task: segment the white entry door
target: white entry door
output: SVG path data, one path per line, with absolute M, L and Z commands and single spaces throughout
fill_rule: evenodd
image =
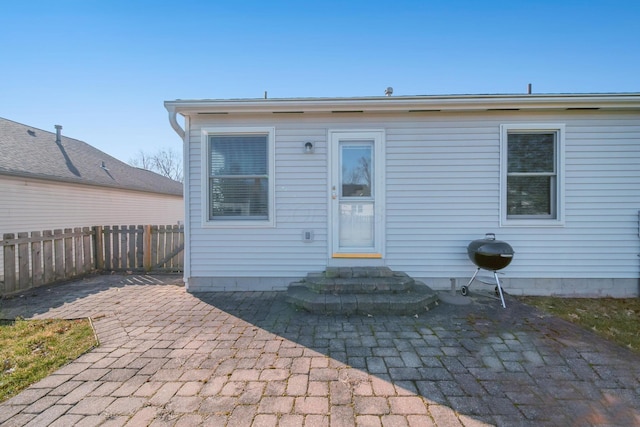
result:
M 330 188 L 332 252 L 332 258 L 382 258 L 383 242 L 383 196 L 383 154 L 384 133 L 380 131 L 331 131 L 330 135 L 331 147 L 331 171 Z

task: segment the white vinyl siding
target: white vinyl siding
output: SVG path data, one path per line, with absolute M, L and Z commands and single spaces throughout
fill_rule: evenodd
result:
M 184 221 L 183 197 L 109 188 L 14 177 L 0 176 L 0 234 L 7 233 L 38 231 L 54 228 L 61 228 L 103 225 L 175 224 Z
M 328 182 L 327 136 L 329 129 L 385 129 L 385 211 L 382 220 L 386 233 L 384 263 L 390 267 L 422 279 L 435 288 L 449 287 L 449 278 L 468 279 L 476 268 L 465 254 L 468 243 L 491 232 L 514 247 L 514 261 L 503 271 L 512 291 L 520 279 L 550 280 L 554 283 L 567 279 L 585 279 L 585 289 L 590 280 L 638 279 L 639 273 L 638 211 L 640 206 L 640 124 L 635 112 L 562 111 L 534 112 L 432 112 L 380 114 L 327 114 L 323 113 L 204 116 L 191 116 L 189 145 L 189 176 L 191 236 L 191 277 L 226 278 L 255 278 L 256 290 L 261 287 L 259 278 L 299 278 L 312 271 L 322 271 L 327 265 L 328 202 L 330 197 Z M 263 229 L 208 229 L 201 226 L 202 210 L 201 189 L 202 176 L 201 129 L 223 125 L 239 127 L 274 127 L 275 209 L 278 221 L 275 227 Z M 564 193 L 564 227 L 519 225 L 501 227 L 501 125 L 564 123 Z M 303 230 L 314 231 L 314 242 L 305 243 L 300 236 Z M 304 145 L 308 140 L 314 144 L 314 154 L 304 154 Z M 536 289 L 523 288 L 521 293 L 535 293 Z
M 274 129 L 273 166 L 277 171 L 273 180 L 275 203 L 272 211 L 276 218 L 275 227 L 232 227 L 228 226 L 212 227 L 202 221 L 203 209 L 206 205 L 203 198 L 201 171 L 203 167 L 201 155 L 203 146 L 201 142 L 202 129 L 210 127 L 213 123 L 198 117 L 192 119 L 190 125 L 189 159 L 190 167 L 188 186 L 191 198 L 189 202 L 192 233 L 190 247 L 194 254 L 191 260 L 192 276 L 203 277 L 300 277 L 312 268 L 316 270 L 324 268 L 327 217 L 326 204 L 326 130 L 304 128 Z M 301 230 L 314 230 L 314 240 L 311 244 L 302 242 Z M 305 141 L 314 141 L 314 154 L 304 154 Z M 233 119 L 230 125 L 236 128 L 246 128 L 248 123 Z M 265 127 L 274 121 L 252 122 L 250 127 Z

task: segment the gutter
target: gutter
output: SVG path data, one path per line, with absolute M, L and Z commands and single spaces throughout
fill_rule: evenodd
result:
M 437 96 L 383 97 L 353 98 L 287 98 L 281 99 L 183 100 L 167 101 L 163 103 L 169 112 L 171 125 L 182 138 L 184 133 L 177 123 L 175 118 L 178 113 L 183 115 L 204 114 L 254 113 L 302 113 L 395 112 L 466 111 L 517 110 L 556 110 L 579 109 L 640 110 L 640 94 L 636 93 L 622 94 L 518 95 L 459 95 Z

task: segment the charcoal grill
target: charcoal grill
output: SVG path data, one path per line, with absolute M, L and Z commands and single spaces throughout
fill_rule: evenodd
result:
M 494 233 L 487 233 L 484 239 L 478 239 L 471 242 L 467 248 L 467 253 L 470 259 L 477 267 L 475 272 L 469 282 L 461 288 L 461 295 L 467 296 L 472 283 L 482 269 L 493 272 L 495 283 L 495 293 L 500 298 L 503 308 L 506 308 L 502 288 L 499 280 L 497 271 L 507 267 L 513 259 L 514 252 L 511 246 L 507 242 L 496 240 Z

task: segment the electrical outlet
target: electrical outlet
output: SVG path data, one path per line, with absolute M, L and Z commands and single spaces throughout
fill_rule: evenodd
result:
M 311 230 L 303 230 L 302 234 L 302 238 L 303 242 L 308 243 L 313 242 L 314 238 L 314 232 Z

